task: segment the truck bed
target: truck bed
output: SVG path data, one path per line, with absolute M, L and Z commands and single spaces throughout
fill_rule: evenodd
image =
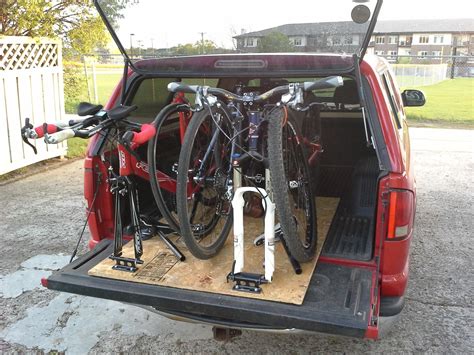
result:
M 103 240 L 96 248 L 52 275 L 44 282 L 49 289 L 152 307 L 162 312 L 186 317 L 197 320 L 231 327 L 273 329 L 297 329 L 333 333 L 358 337 L 363 337 L 370 321 L 375 274 L 373 268 L 339 265 L 331 263 L 319 262 L 311 279 L 309 288 L 302 305 L 296 305 L 258 300 L 249 300 L 248 298 L 181 289 L 94 277 L 88 275 L 88 271 L 112 253 L 113 243 L 109 240 Z

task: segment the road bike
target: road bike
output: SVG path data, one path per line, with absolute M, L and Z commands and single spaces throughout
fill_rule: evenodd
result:
M 97 153 L 107 167 L 106 185 L 109 192 L 114 195 L 114 251 L 110 258 L 116 262 L 114 269 L 133 272 L 137 270 L 137 265 L 142 263 L 143 247 L 142 240 L 153 236 L 157 234 L 178 259 L 185 260 L 184 256 L 167 236 L 173 231 L 166 225 L 149 219 L 141 213 L 135 177 L 140 177 L 148 180 L 149 174 L 146 162 L 142 161 L 136 151 L 138 147 L 147 143 L 155 134 L 156 130 L 152 124 L 140 124 L 127 119 L 130 114 L 137 109 L 137 106 L 118 106 L 110 110 L 103 110 L 102 106 L 85 103 L 80 103 L 78 110 L 79 117 L 90 116 L 84 118 L 51 124 L 46 123 L 34 128 L 27 118 L 21 132 L 23 140 L 36 151 L 36 147 L 27 140 L 43 138 L 47 144 L 57 144 L 69 138 L 77 137 L 86 139 L 98 134 L 103 136 L 111 145 L 107 151 L 104 143 Z M 125 257 L 122 253 L 124 238 L 124 232 L 133 235 L 134 257 Z M 96 185 L 96 192 L 88 211 L 92 211 L 99 185 L 103 182 L 99 175 Z M 166 175 L 161 172 L 156 172 L 158 179 L 166 179 Z M 116 153 L 118 160 L 118 167 L 113 163 L 112 155 Z M 129 223 L 124 223 L 122 215 L 129 215 Z M 125 207 L 124 201 L 128 202 L 128 214 L 123 211 Z M 174 191 L 172 183 L 170 186 L 163 185 Z

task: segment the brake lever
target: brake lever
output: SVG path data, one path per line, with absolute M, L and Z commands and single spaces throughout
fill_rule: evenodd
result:
M 32 148 L 35 154 L 37 154 L 37 150 L 35 146 L 30 142 L 29 142 L 28 138 L 32 136 L 32 131 L 34 132 L 33 128 L 34 128 L 32 124 L 30 123 L 29 118 L 25 118 L 25 123 L 24 127 L 21 128 L 21 133 L 23 142 Z

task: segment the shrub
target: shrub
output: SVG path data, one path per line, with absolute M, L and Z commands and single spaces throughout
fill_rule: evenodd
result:
M 87 94 L 87 89 L 85 77 L 80 67 L 66 63 L 64 63 L 63 67 L 64 87 L 65 105 L 65 109 L 66 113 L 76 113 L 77 105 L 82 101 L 88 101 Z

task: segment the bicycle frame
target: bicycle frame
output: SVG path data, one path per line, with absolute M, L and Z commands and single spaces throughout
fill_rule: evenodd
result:
M 118 152 L 119 164 L 119 172 L 120 176 L 128 176 L 135 175 L 148 181 L 149 179 L 149 167 L 148 163 L 138 159 L 135 155 L 131 154 L 122 144 L 118 144 L 117 148 Z M 160 184 L 161 188 L 171 192 L 176 192 L 176 180 L 161 171 L 157 171 L 156 176 Z
M 119 143 L 117 146 L 117 152 L 119 160 L 119 172 L 120 176 L 128 176 L 135 175 L 148 181 L 150 180 L 149 173 L 149 166 L 147 162 L 138 159 L 135 155 L 130 153 L 124 145 Z M 165 173 L 158 170 L 156 176 L 161 188 L 173 193 L 176 193 L 176 180 Z M 179 112 L 178 115 L 180 143 L 183 141 L 186 129 L 192 116 L 184 112 Z M 187 103 L 183 93 L 177 93 L 172 103 Z

